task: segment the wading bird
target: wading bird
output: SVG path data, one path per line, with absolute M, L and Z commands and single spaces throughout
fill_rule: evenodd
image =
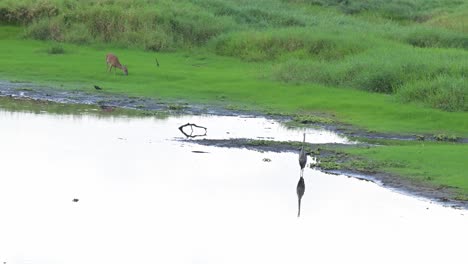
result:
M 297 185 L 297 190 L 296 188 L 298 199 L 298 213 L 297 217 L 300 217 L 301 205 L 301 200 L 305 192 L 305 183 L 303 177 L 301 176 Z
M 119 61 L 118 57 L 111 53 L 110 53 L 106 55 L 106 63 L 108 68 L 108 72 L 110 72 L 114 67 L 114 71 L 115 73 L 115 68 L 117 68 L 121 69 L 124 73 L 126 75 L 128 75 L 128 71 L 126 66 L 121 64 Z
M 305 132 L 303 135 L 303 141 L 299 155 L 299 164 L 301 168 L 301 178 L 303 174 L 303 169 L 304 169 L 307 162 L 307 154 L 305 150 L 304 151 L 305 137 Z

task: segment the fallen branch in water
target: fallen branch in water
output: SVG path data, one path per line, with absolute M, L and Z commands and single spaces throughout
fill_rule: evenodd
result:
M 195 124 L 189 123 L 186 124 L 181 126 L 180 125 L 179 129 L 185 136 L 189 138 L 193 138 L 202 136 L 206 136 L 207 132 L 207 128 L 202 126 L 199 126 Z M 197 134 L 193 135 L 194 132 L 193 127 L 205 129 L 205 133 L 203 134 Z M 191 130 L 191 132 L 192 133 L 188 134 L 184 131 L 185 126 L 186 127 L 189 126 L 190 126 Z

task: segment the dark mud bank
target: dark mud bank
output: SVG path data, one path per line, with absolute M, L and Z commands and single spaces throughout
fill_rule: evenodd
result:
M 91 84 L 90 91 L 58 89 L 29 83 L 0 81 L 0 97 L 10 97 L 16 99 L 26 99 L 66 104 L 76 104 L 95 105 L 99 106 L 104 110 L 108 110 L 114 108 L 119 108 L 152 111 L 159 111 L 166 112 L 170 114 L 181 114 L 198 115 L 202 114 L 225 115 L 231 116 L 239 113 L 221 108 L 204 106 L 205 105 L 191 105 L 181 101 L 162 102 L 156 99 L 128 96 L 117 94 L 109 93 L 104 90 L 95 90 Z

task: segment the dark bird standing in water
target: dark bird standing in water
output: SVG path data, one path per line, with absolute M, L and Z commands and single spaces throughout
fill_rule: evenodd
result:
M 94 88 L 97 90 L 102 90 L 102 88 L 96 85 L 94 85 Z
M 297 190 L 296 188 L 298 199 L 298 215 L 296 216 L 300 217 L 301 205 L 301 200 L 305 192 L 305 183 L 303 177 L 301 176 L 297 185 Z
M 305 132 L 303 135 L 303 143 L 301 147 L 301 149 L 299 155 L 299 164 L 301 168 L 301 178 L 303 174 L 303 169 L 304 169 L 307 162 L 307 154 L 304 149 L 305 139 Z

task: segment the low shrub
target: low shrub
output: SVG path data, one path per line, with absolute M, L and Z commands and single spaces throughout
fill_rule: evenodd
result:
M 37 21 L 31 24 L 27 29 L 25 33 L 26 36 L 29 37 L 40 40 L 44 40 L 63 41 L 64 39 L 64 31 L 65 33 L 64 27 L 59 18 L 44 18 Z

